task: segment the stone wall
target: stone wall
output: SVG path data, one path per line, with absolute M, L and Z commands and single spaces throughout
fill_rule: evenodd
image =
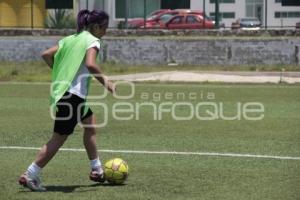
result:
M 163 64 L 175 62 L 181 64 L 202 65 L 200 64 L 221 65 L 238 65 L 243 64 L 247 65 L 258 64 L 299 64 L 299 55 L 300 39 L 268 40 L 235 40 L 231 39 L 223 40 L 199 40 L 193 39 L 187 40 L 153 39 L 117 40 L 108 40 L 106 52 L 108 60 L 129 64 Z
M 282 39 L 228 39 L 216 39 L 218 40 L 198 38 L 193 37 L 184 39 L 180 38 L 142 37 L 135 37 L 117 38 L 111 37 L 104 40 L 105 44 L 103 57 L 107 61 L 130 64 L 130 65 L 141 64 L 149 65 L 174 63 L 183 64 L 200 65 L 204 64 L 213 65 L 234 65 L 273 64 L 300 64 L 300 38 Z M 62 37 L 0 37 L 0 61 L 25 61 L 40 60 L 40 53 L 45 49 L 50 47 L 55 44 Z
M 268 29 L 252 30 L 252 31 L 236 29 L 232 30 L 228 29 L 193 29 L 179 30 L 157 29 L 108 29 L 106 33 L 107 36 L 126 36 L 124 37 L 131 36 L 135 36 L 133 37 L 140 36 L 245 36 L 256 37 L 267 36 L 271 37 L 278 36 L 296 36 L 294 37 L 300 36 L 300 29 Z M 6 29 L 0 28 L 0 36 L 64 36 L 73 34 L 77 31 L 73 29 Z

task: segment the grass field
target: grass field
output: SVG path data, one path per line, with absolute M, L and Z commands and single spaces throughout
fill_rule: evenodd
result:
M 0 175 L 0 199 L 103 199 L 182 199 L 263 200 L 293 200 L 300 199 L 300 91 L 299 85 L 193 84 L 136 83 L 133 97 L 126 100 L 119 100 L 109 95 L 105 98 L 97 101 L 107 105 L 108 110 L 107 125 L 98 130 L 98 145 L 101 150 L 129 150 L 134 152 L 101 152 L 102 161 L 115 157 L 120 157 L 128 162 L 130 169 L 129 178 L 125 185 L 119 186 L 100 185 L 94 184 L 88 180 L 89 164 L 85 151 L 60 151 L 43 171 L 42 178 L 48 193 L 33 193 L 17 185 L 17 178 L 22 173 L 35 157 L 37 150 L 14 149 L 0 149 L 1 170 Z M 41 147 L 51 136 L 53 123 L 49 115 L 48 99 L 49 93 L 49 84 L 0 83 L 0 147 L 10 146 L 29 147 Z M 113 107 L 120 102 L 133 104 L 135 112 L 137 103 L 147 102 L 153 103 L 158 106 L 165 102 L 169 102 L 173 105 L 177 102 L 185 102 L 196 107 L 199 102 L 223 103 L 224 116 L 235 116 L 237 112 L 237 105 L 249 102 L 260 102 L 264 108 L 264 116 L 262 120 L 252 121 L 243 117 L 239 120 L 226 120 L 222 119 L 208 120 L 200 120 L 193 116 L 190 120 L 176 121 L 169 111 L 162 113 L 162 120 L 154 120 L 152 106 L 146 106 L 139 109 L 139 120 L 135 120 L 137 113 L 132 113 L 135 119 L 119 121 L 112 115 Z M 83 149 L 81 128 L 77 127 L 75 132 L 65 144 L 64 148 Z M 230 153 L 242 155 L 251 153 L 252 157 L 225 156 L 191 154 L 199 152 Z M 183 117 L 189 116 L 189 108 L 182 106 L 177 106 L 175 115 Z M 119 95 L 128 95 L 133 91 L 127 86 L 123 85 L 118 88 Z M 106 117 L 98 106 L 92 109 L 96 114 L 99 122 Z M 91 94 L 99 94 L 104 90 L 95 83 L 91 89 Z M 258 155 L 290 157 L 284 160 L 279 157 L 263 158 Z M 191 152 L 186 154 L 166 154 L 165 152 Z M 121 117 L 129 117 L 129 113 L 123 113 Z M 137 153 L 133 151 L 149 151 L 142 153 Z M 194 98 L 189 98 L 191 93 Z M 207 115 L 206 111 L 201 115 Z M 165 109 L 171 108 L 166 105 Z
M 184 65 L 170 66 L 166 65 L 144 66 L 135 65 L 135 66 L 120 64 L 112 62 L 107 62 L 102 64 L 101 65 L 101 69 L 108 75 L 118 75 L 138 73 L 154 72 L 165 71 L 210 71 L 283 71 L 281 70 L 290 71 L 300 71 L 299 65 L 264 65 L 242 66 L 220 66 L 202 65 L 203 66 Z M 28 81 L 33 82 L 37 81 L 42 82 L 51 80 L 51 74 L 50 70 L 44 62 L 38 61 L 34 61 L 30 62 L 0 62 L 0 81 Z

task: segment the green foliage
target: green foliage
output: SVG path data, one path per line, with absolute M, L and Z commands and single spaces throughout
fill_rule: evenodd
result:
M 55 9 L 54 12 L 54 16 L 50 15 L 49 14 L 46 20 L 45 24 L 47 28 L 55 28 L 59 29 L 64 28 L 74 28 L 76 27 L 76 23 L 73 15 L 69 13 L 68 12 L 67 10 L 63 9 Z
M 121 21 L 117 24 L 117 28 L 120 29 L 126 29 L 126 22 L 125 21 Z

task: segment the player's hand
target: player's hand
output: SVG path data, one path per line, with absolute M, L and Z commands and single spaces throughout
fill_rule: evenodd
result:
M 108 91 L 110 91 L 113 95 L 116 91 L 116 89 L 115 84 L 110 81 L 108 81 L 107 86 Z

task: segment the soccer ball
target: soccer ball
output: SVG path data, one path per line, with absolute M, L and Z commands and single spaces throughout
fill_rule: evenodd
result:
M 123 184 L 126 180 L 128 176 L 128 172 L 129 168 L 126 162 L 120 158 L 115 158 L 106 162 L 104 166 L 105 167 L 104 172 L 105 178 L 109 183 L 114 184 Z

